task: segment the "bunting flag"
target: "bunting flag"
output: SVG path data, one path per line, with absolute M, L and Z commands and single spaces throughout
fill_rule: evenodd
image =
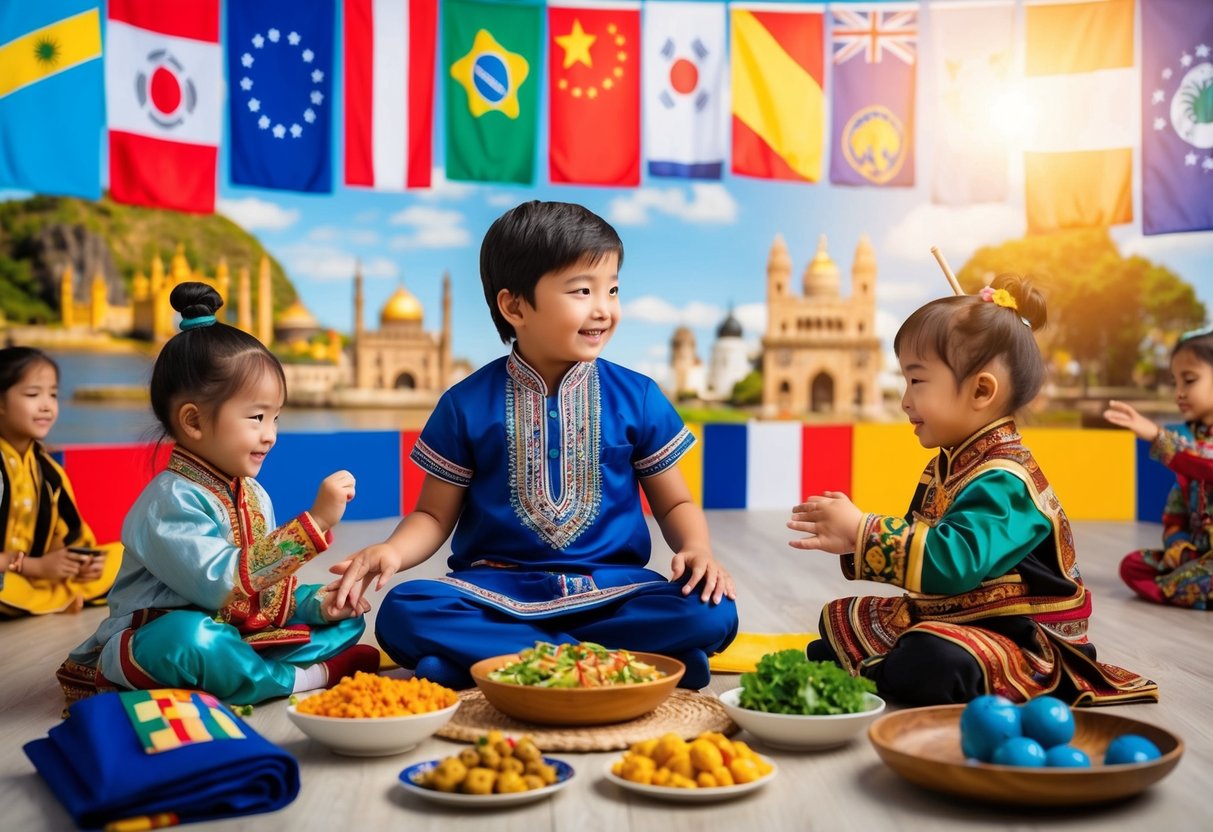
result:
M 619 186 L 638 186 L 640 179 L 640 109 L 641 53 L 639 2 L 604 2 L 600 0 L 580 0 L 573 5 L 550 1 L 548 8 L 549 181 L 556 183 Z
M 815 182 L 821 177 L 822 135 L 824 122 L 823 85 L 823 17 L 820 5 L 731 3 L 733 173 L 764 178 Z
M 344 0 L 345 73 L 345 183 L 350 186 L 365 186 L 380 190 L 402 190 L 406 188 L 427 188 L 431 185 L 434 89 L 434 69 L 438 0 Z
M 200 213 L 214 212 L 217 156 L 222 124 L 222 61 L 219 43 L 219 0 L 181 0 L 169 4 L 153 0 L 109 0 L 105 50 L 105 75 L 109 133 L 109 179 L 112 198 L 119 202 Z
M 73 195 L 96 200 L 100 195 L 100 140 L 104 124 L 100 16 L 95 0 L 84 2 L 65 1 L 56 3 L 0 3 L 0 187 L 15 187 L 43 193 Z
M 1034 127 L 1025 145 L 1025 200 L 1028 230 L 1034 232 L 1125 223 L 1132 221 L 1131 169 L 1136 111 L 1127 104 L 1135 99 L 1134 64 L 1133 0 L 1089 0 L 1073 3 L 1058 3 L 1053 0 L 1031 0 L 1025 7 L 1025 70 L 1028 98 L 1034 109 Z
M 650 175 L 699 179 L 721 179 L 725 159 L 727 130 L 724 87 L 726 62 L 725 30 L 726 16 L 724 3 L 682 2 L 660 2 L 646 5 L 643 26 L 643 73 L 647 170 Z
M 936 91 L 933 150 L 932 200 L 937 203 L 952 205 L 1006 200 L 1008 191 L 1008 131 L 1015 127 L 1007 122 L 1016 116 L 1009 106 L 1011 92 L 1010 79 L 1015 9 L 1011 0 L 980 3 L 964 0 L 954 3 L 933 3 L 929 9 L 933 41 L 933 66 Z
M 906 186 L 914 185 L 914 116 L 918 29 L 917 4 L 884 3 L 876 5 L 831 5 L 833 70 L 831 183 L 843 185 Z
M 1142 0 L 1142 224 L 1144 235 L 1213 229 L 1213 3 L 1194 4 L 1185 0 Z
M 227 9 L 230 147 L 231 180 L 233 184 L 309 192 L 331 192 L 331 131 L 334 10 L 331 0 L 228 0 Z
M 443 65 L 446 82 L 445 110 L 446 134 L 446 176 L 452 180 L 491 181 L 529 184 L 533 181 L 537 131 L 539 55 L 540 51 L 541 8 L 537 0 L 507 5 L 486 0 L 445 0 L 443 22 Z

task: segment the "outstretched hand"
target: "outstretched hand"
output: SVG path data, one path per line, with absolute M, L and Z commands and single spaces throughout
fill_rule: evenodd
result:
M 789 541 L 790 547 L 808 550 L 819 550 L 836 554 L 853 552 L 859 523 L 864 515 L 843 492 L 827 491 L 822 495 L 809 497 L 805 502 L 794 507 L 791 518 L 786 524 L 790 530 L 807 533 L 805 537 Z
M 1161 431 L 1160 427 L 1127 403 L 1115 400 L 1111 400 L 1108 407 L 1103 413 L 1104 419 L 1113 424 L 1130 430 L 1139 437 L 1152 443 Z
M 376 591 L 382 590 L 399 568 L 399 553 L 389 544 L 381 543 L 369 546 L 330 567 L 329 572 L 342 576 L 325 587 L 331 594 L 333 605 L 354 608 L 361 603 L 368 603 L 362 598 L 373 581 Z

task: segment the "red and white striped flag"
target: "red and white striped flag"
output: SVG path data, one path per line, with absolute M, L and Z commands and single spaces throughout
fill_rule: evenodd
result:
M 222 58 L 219 42 L 219 0 L 182 0 L 170 4 L 152 0 L 109 0 L 105 44 L 105 73 L 109 136 L 109 181 L 112 198 L 119 202 L 200 213 L 212 213 L 215 205 L 217 156 L 222 126 Z
M 344 0 L 345 99 L 345 184 L 385 190 L 429 187 L 431 182 L 434 72 L 437 12 L 437 0 Z

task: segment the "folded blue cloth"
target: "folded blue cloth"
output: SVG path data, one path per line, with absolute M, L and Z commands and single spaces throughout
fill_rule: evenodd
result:
M 26 743 L 23 750 L 80 828 L 95 828 L 130 819 L 141 819 L 144 828 L 272 811 L 289 804 L 299 792 L 299 770 L 295 757 L 261 737 L 210 694 L 185 690 L 152 690 L 103 693 L 71 704 L 67 720 L 51 729 L 47 738 Z

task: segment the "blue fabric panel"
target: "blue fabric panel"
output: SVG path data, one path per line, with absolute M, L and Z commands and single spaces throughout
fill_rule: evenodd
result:
M 280 434 L 257 479 L 264 486 L 272 501 L 279 522 L 283 522 L 312 507 L 321 480 L 340 469 L 349 470 L 356 477 L 356 496 L 347 508 L 344 520 L 365 520 L 399 516 L 401 501 L 401 457 L 399 432 L 377 432 L 305 433 Z
M 1140 522 L 1160 523 L 1169 491 L 1176 481 L 1174 473 L 1165 466 L 1150 457 L 1150 443 L 1136 438 L 1136 519 Z
M 738 509 L 746 507 L 747 483 L 747 429 L 746 425 L 726 424 L 706 424 L 704 428 L 703 475 L 703 508 L 708 509 Z

